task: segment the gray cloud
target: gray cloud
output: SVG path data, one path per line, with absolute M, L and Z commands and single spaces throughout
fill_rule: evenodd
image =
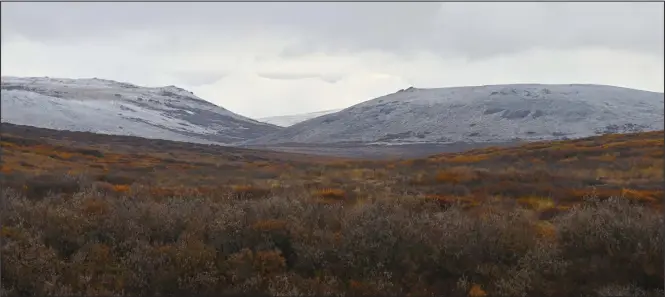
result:
M 203 97 L 248 116 L 270 116 L 277 112 L 305 112 L 343 107 L 411 85 L 426 87 L 524 82 L 565 83 L 579 82 L 613 84 L 663 91 L 663 2 L 583 3 L 518 3 L 404 2 L 398 3 L 304 2 L 151 2 L 3 2 L 1 11 L 2 55 L 2 75 L 100 77 L 148 85 L 177 85 L 190 88 Z
M 456 44 L 443 48 L 459 49 L 476 56 L 486 56 L 495 53 L 505 53 L 534 48 L 565 48 L 602 47 L 629 50 L 639 50 L 663 56 L 663 3 L 639 3 L 633 2 L 615 3 L 576 3 L 572 2 L 528 3 L 511 2 L 513 3 L 444 3 L 442 9 L 441 38 L 436 40 L 441 44 Z
M 299 3 L 295 2 L 271 3 L 233 3 L 229 2 L 197 3 L 176 2 L 164 3 L 110 3 L 2 3 L 3 35 L 18 35 L 47 42 L 84 42 L 92 40 L 99 42 L 132 31 L 159 31 L 173 39 L 187 39 L 182 29 L 203 30 L 208 37 L 217 38 L 226 34 L 238 35 L 250 32 L 285 31 L 297 34 L 300 38 L 291 45 L 290 53 L 321 51 L 329 52 L 371 50 L 394 52 L 429 51 L 444 54 L 462 54 L 471 57 L 484 57 L 538 47 L 553 48 L 569 48 L 597 46 L 644 51 L 655 54 L 663 53 L 663 3 L 639 3 L 635 2 L 613 3 L 441 3 L 431 2 L 409 3 L 362 3 L 340 2 Z

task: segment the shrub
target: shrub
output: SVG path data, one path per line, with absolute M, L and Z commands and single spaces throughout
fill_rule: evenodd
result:
M 345 161 L 344 166 L 330 166 L 331 162 L 280 161 L 276 152 L 269 159 L 237 149 L 149 140 L 128 140 L 114 135 L 112 144 L 121 144 L 123 152 L 106 153 L 104 159 L 80 158 L 76 161 L 113 165 L 107 173 L 90 184 L 87 178 L 56 174 L 63 171 L 101 170 L 78 164 L 45 158 L 54 148 L 41 140 L 34 147 L 8 148 L 13 152 L 3 156 L 3 163 L 15 171 L 3 173 L 1 242 L 3 296 L 62 295 L 143 295 L 268 294 L 277 296 L 320 295 L 485 296 L 599 296 L 618 295 L 663 296 L 663 250 L 662 161 L 649 157 L 653 150 L 662 148 L 662 141 L 650 141 L 661 132 L 642 136 L 613 136 L 610 141 L 598 138 L 569 142 L 533 144 L 527 147 L 485 149 L 407 161 Z M 465 166 L 447 166 L 453 157 L 488 159 Z M 26 176 L 27 160 L 37 172 L 42 167 L 53 169 L 43 176 Z M 132 154 L 128 145 L 138 143 L 155 152 Z M 261 161 L 260 168 L 229 160 L 246 158 Z M 189 166 L 184 172 L 180 163 L 158 159 L 170 154 Z M 600 162 L 592 158 L 606 153 L 617 158 L 612 162 Z M 279 180 L 256 180 L 265 176 L 260 171 L 279 174 Z M 593 189 L 596 184 L 597 200 L 582 201 Z M 580 156 L 578 160 L 554 162 L 570 156 Z M 621 145 L 600 147 L 610 142 Z M 29 183 L 46 185 L 29 188 Z
M 115 185 L 130 185 L 132 184 L 137 180 L 133 177 L 125 174 L 117 173 L 106 173 L 97 177 L 97 181 L 100 181 L 109 183 Z
M 82 155 L 91 156 L 98 158 L 102 158 L 105 156 L 104 155 L 101 151 L 93 149 L 78 148 L 71 150 Z
M 46 246 L 41 242 L 38 234 L 30 234 L 31 232 L 18 231 L 25 235 L 20 239 L 11 236 L 7 236 L 5 227 L 3 227 L 2 254 L 2 286 L 4 290 L 8 290 L 13 295 L 19 296 L 34 295 L 43 295 L 57 293 L 52 282 L 54 278 L 58 277 L 64 264 L 53 249 Z
M 436 177 L 436 181 L 444 183 L 449 183 L 456 184 L 465 183 L 476 180 L 478 176 L 474 170 L 470 168 L 462 167 L 455 167 L 445 171 L 441 171 L 437 173 Z
M 553 222 L 557 228 L 563 255 L 575 263 L 575 269 L 570 272 L 571 276 L 588 283 L 601 285 L 605 284 L 625 285 L 636 284 L 643 288 L 651 289 L 662 288 L 663 282 L 663 240 L 664 228 L 662 215 L 655 210 L 633 205 L 624 199 L 614 197 L 605 201 L 591 200 L 580 206 L 575 206 L 567 213 L 556 218 Z
M 345 190 L 328 188 L 327 189 L 323 189 L 316 192 L 316 195 L 322 198 L 329 199 L 335 199 L 339 200 L 340 199 L 344 199 L 346 196 Z
M 487 156 L 479 155 L 458 155 L 451 158 L 447 159 L 448 162 L 459 163 L 474 163 L 486 160 L 489 158 Z
M 469 297 L 483 297 L 487 296 L 487 293 L 482 289 L 480 285 L 474 284 L 471 288 L 468 294 Z
M 23 189 L 26 196 L 31 199 L 40 199 L 50 194 L 72 194 L 81 190 L 80 180 L 73 176 L 57 174 L 45 174 L 27 178 L 24 183 Z
M 129 192 L 130 188 L 130 186 L 128 185 L 113 185 L 113 191 L 120 193 L 125 193 Z
M 271 189 L 267 188 L 260 187 L 252 185 L 235 185 L 231 187 L 232 191 L 232 194 L 239 198 L 244 199 L 248 199 L 266 197 L 271 193 Z
M 553 208 L 554 206 L 554 201 L 551 200 L 553 199 L 542 197 L 536 197 L 533 196 L 529 197 L 523 197 L 516 200 L 519 204 L 528 208 L 540 211 L 547 209 Z

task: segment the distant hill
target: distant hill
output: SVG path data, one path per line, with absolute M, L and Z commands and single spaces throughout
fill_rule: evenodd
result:
M 270 124 L 264 123 L 239 115 L 199 98 L 190 92 L 174 86 L 153 88 L 136 86 L 132 84 L 100 79 L 77 79 L 30 77 L 2 77 L 1 97 L 2 103 L 1 116 L 2 122 L 60 130 L 83 131 L 106 134 L 138 136 L 148 138 L 193 142 L 232 144 L 275 132 L 282 128 Z
M 277 116 L 261 118 L 258 119 L 259 121 L 283 127 L 288 127 L 303 121 L 307 120 L 321 116 L 337 112 L 343 109 L 335 109 L 333 110 L 329 110 L 316 112 L 297 114 L 291 115 Z
M 659 93 L 604 85 L 579 85 L 514 84 L 426 89 L 409 88 L 355 105 L 340 111 L 309 119 L 273 133 L 246 142 L 247 145 L 267 145 L 300 143 L 305 144 L 357 143 L 366 144 L 442 143 L 467 142 L 473 143 L 548 140 L 576 138 L 603 134 L 663 130 L 663 93 Z

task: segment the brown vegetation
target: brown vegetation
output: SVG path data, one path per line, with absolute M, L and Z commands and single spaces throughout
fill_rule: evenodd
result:
M 601 296 L 663 296 L 663 132 L 603 136 L 569 141 L 532 143 L 512 148 L 490 148 L 404 161 L 358 161 L 160 141 L 21 128 L 2 130 L 2 151 L 2 296 L 52 295 L 146 295 L 251 293 L 277 295 L 544 296 L 573 295 Z

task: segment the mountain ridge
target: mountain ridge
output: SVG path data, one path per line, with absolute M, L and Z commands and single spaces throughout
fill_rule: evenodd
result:
M 205 100 L 184 89 L 175 86 L 153 87 L 143 87 L 128 83 L 96 78 L 73 79 L 64 78 L 2 76 L 2 121 L 17 124 L 62 130 L 83 131 L 105 134 L 125 135 L 181 141 L 205 143 L 217 143 L 230 145 L 277 131 L 280 127 L 239 115 Z
M 301 114 L 272 117 L 272 123 L 265 123 L 266 118 L 255 120 L 232 112 L 205 100 L 184 89 L 172 85 L 161 87 L 143 87 L 128 83 L 96 78 L 81 79 L 2 76 L 2 122 L 46 128 L 203 143 L 246 146 L 259 145 L 263 146 L 294 145 L 328 145 L 337 144 L 370 145 L 477 143 L 552 140 L 584 137 L 603 134 L 663 130 L 663 93 L 653 92 L 613 86 L 588 84 L 510 84 L 421 89 L 413 87 L 362 102 L 346 108 Z
M 386 144 L 421 143 L 483 142 L 522 140 L 551 140 L 583 137 L 611 133 L 636 132 L 663 129 L 663 93 L 652 92 L 604 85 L 584 84 L 507 84 L 494 85 L 423 89 L 411 88 L 365 101 L 337 112 L 306 120 L 271 134 L 247 141 L 243 144 L 317 143 L 321 144 L 344 143 Z

